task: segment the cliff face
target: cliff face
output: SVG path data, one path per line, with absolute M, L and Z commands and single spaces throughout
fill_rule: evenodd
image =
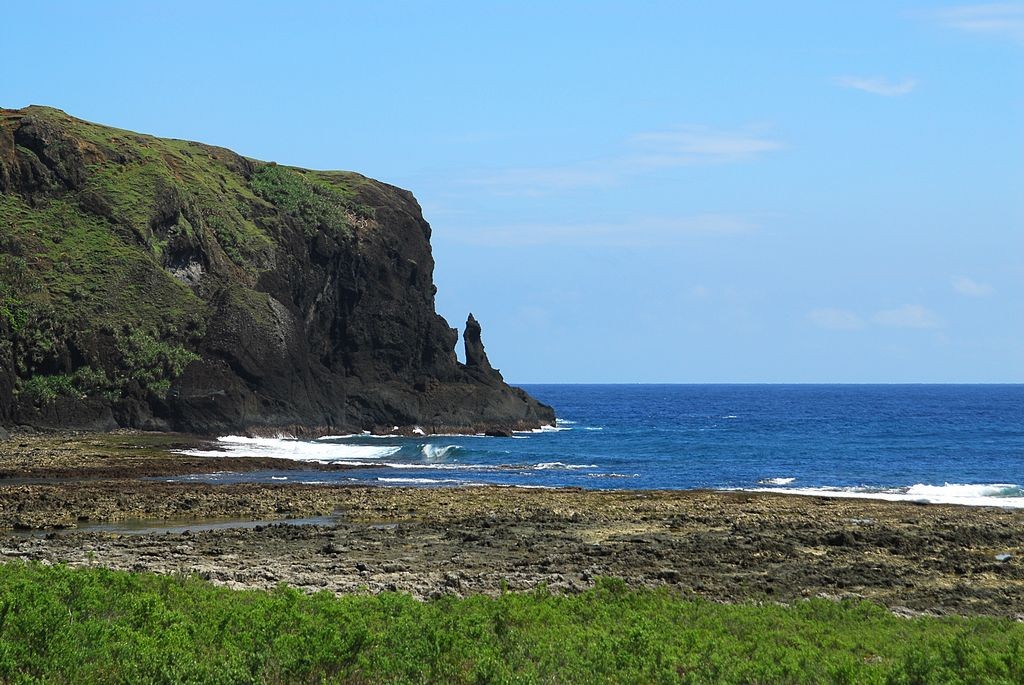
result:
M 430 229 L 411 193 L 354 173 L 309 171 L 250 160 L 225 149 L 97 126 L 49 108 L 29 107 L 22 110 L 0 110 L 0 424 L 101 429 L 120 427 L 214 433 L 248 429 L 290 427 L 343 431 L 421 426 L 426 431 L 505 430 L 553 422 L 554 412 L 505 382 L 486 360 L 476 319 L 467 322 L 467 365 L 459 364 L 454 353 L 457 335 L 435 311 Z

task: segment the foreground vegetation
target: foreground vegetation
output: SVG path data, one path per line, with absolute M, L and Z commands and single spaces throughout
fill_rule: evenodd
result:
M 902 619 L 875 605 L 814 600 L 791 606 L 732 606 L 685 599 L 668 590 L 629 591 L 620 580 L 604 580 L 592 591 L 576 596 L 554 596 L 545 592 L 459 599 L 450 596 L 424 604 L 400 593 L 338 597 L 325 593 L 308 597 L 284 586 L 272 592 L 227 590 L 191 577 L 172 577 L 14 563 L 0 566 L 0 680 L 7 682 L 243 683 L 254 682 L 864 682 L 893 683 L 1024 682 L 1024 624 L 986 618 Z

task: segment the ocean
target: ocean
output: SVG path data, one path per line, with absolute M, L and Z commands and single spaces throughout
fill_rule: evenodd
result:
M 401 486 L 454 487 L 478 484 L 535 487 L 575 487 L 591 489 L 711 489 L 763 491 L 1024 508 L 1024 385 L 527 385 L 523 388 L 558 411 L 558 424 L 507 438 L 476 436 L 381 437 L 366 435 L 330 437 L 309 441 L 224 436 L 215 449 L 190 453 L 226 457 L 223 472 L 186 476 L 191 481 L 353 483 Z M 229 464 L 231 456 L 268 456 L 352 466 L 344 471 L 276 471 L 233 473 Z

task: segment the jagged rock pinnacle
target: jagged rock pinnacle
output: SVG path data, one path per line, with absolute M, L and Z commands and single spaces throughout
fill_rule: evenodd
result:
M 481 338 L 481 326 L 471 312 L 467 320 L 464 333 L 464 341 L 466 364 L 467 368 L 476 369 L 488 372 L 494 371 L 487 357 Z

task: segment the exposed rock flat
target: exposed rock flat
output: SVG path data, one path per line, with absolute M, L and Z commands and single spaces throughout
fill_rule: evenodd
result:
M 298 485 L 204 485 L 125 478 L 0 485 L 0 526 L 8 529 L 0 543 L 0 559 L 29 559 L 165 573 L 192 572 L 233 587 L 269 588 L 283 581 L 304 589 L 342 592 L 400 590 L 422 597 L 529 589 L 543 583 L 559 593 L 591 587 L 596 576 L 620 576 L 633 586 L 667 585 L 693 596 L 722 601 L 796 601 L 804 597 L 867 598 L 903 613 L 986 614 L 1024 618 L 1024 511 L 1016 510 L 708 491 L 586 491 L 478 487 L 435 489 Z M 187 526 L 181 519 L 193 519 L 194 532 L 133 535 L 75 530 L 101 521 L 164 520 Z M 268 520 L 335 515 L 326 525 L 264 525 L 250 529 L 201 530 L 202 519 Z M 140 474 L 169 458 L 160 450 L 138 448 L 133 468 Z M 94 445 L 91 463 L 125 458 L 132 450 Z M 62 473 L 75 457 L 72 449 L 53 458 Z M 9 449 L 0 455 L 0 467 L 16 458 Z M 247 469 L 255 465 L 239 458 L 230 468 Z

